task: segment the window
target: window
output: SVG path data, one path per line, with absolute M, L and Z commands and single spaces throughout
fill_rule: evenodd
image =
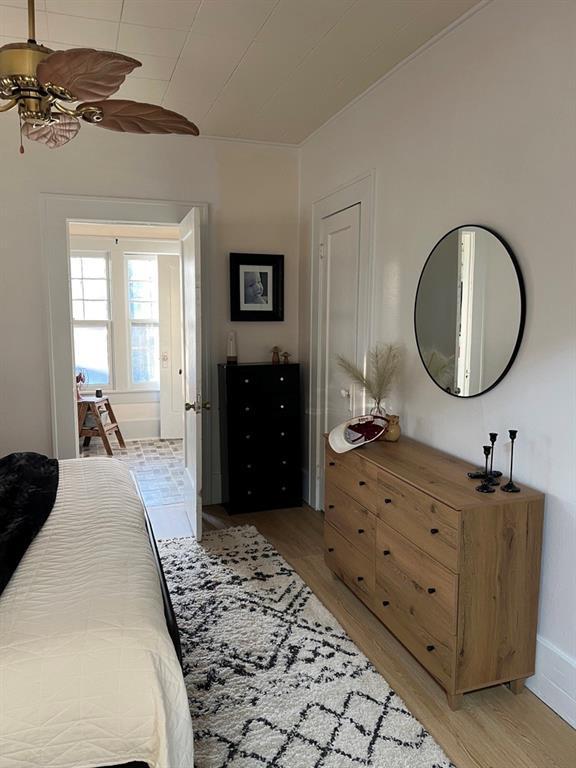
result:
M 159 384 L 159 313 L 158 290 L 158 268 L 156 256 L 131 256 L 127 257 L 128 310 L 130 329 L 130 362 L 131 380 L 133 385 Z
M 71 281 L 74 347 L 76 373 L 82 371 L 86 376 L 89 387 L 111 385 L 110 344 L 111 331 L 110 324 L 110 311 L 109 268 L 107 253 L 82 254 L 74 253 L 71 258 Z

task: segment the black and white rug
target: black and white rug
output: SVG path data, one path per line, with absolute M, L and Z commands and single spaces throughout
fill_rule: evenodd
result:
M 160 551 L 182 638 L 186 680 L 195 732 L 195 768 L 347 768 L 453 768 L 451 761 L 295 572 L 252 526 L 208 533 L 200 544 L 189 538 L 160 541 Z

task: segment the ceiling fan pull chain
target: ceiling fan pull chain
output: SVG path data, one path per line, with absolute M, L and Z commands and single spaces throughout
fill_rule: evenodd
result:
M 22 119 L 21 115 L 19 115 L 19 119 L 20 137 L 20 148 L 19 150 L 20 154 L 24 154 L 25 150 L 23 144 L 22 123 Z

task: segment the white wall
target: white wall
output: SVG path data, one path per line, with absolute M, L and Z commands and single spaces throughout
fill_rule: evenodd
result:
M 40 193 L 55 193 L 210 203 L 209 242 L 213 294 L 205 315 L 211 324 L 217 360 L 225 360 L 225 341 L 228 328 L 228 251 L 285 253 L 285 323 L 237 323 L 240 361 L 269 360 L 269 349 L 276 343 L 298 355 L 297 261 L 298 169 L 296 149 L 263 145 L 178 137 L 122 135 L 85 125 L 74 142 L 56 151 L 27 141 L 25 156 L 18 154 L 19 139 L 17 122 L 12 114 L 4 114 L 0 126 L 0 455 L 16 450 L 51 451 L 46 278 L 42 258 L 42 234 L 40 230 Z
M 567 718 L 576 724 L 576 472 L 575 247 L 576 123 L 574 105 L 576 3 L 559 0 L 494 0 L 427 50 L 403 66 L 304 143 L 301 158 L 301 266 L 300 273 L 301 359 L 307 361 L 309 342 L 309 276 L 312 202 L 372 169 L 376 174 L 375 234 L 376 261 L 374 339 L 402 341 L 406 358 L 394 402 L 405 433 L 477 463 L 489 430 L 500 432 L 496 464 L 505 466 L 507 454 L 503 444 L 507 428 L 518 428 L 517 481 L 530 482 L 547 493 L 537 672 L 530 687 Z M 525 337 L 517 361 L 504 381 L 488 394 L 466 402 L 442 393 L 427 376 L 418 357 L 413 332 L 413 304 L 420 271 L 431 248 L 445 232 L 462 223 L 485 224 L 502 233 L 517 255 L 526 281 L 528 314 Z

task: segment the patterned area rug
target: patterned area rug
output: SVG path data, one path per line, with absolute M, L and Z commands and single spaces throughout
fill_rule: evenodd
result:
M 252 526 L 208 533 L 200 545 L 188 538 L 160 541 L 160 551 L 181 633 L 190 706 L 195 730 L 195 768 L 323 768 L 454 768 L 446 755 L 295 572 Z

